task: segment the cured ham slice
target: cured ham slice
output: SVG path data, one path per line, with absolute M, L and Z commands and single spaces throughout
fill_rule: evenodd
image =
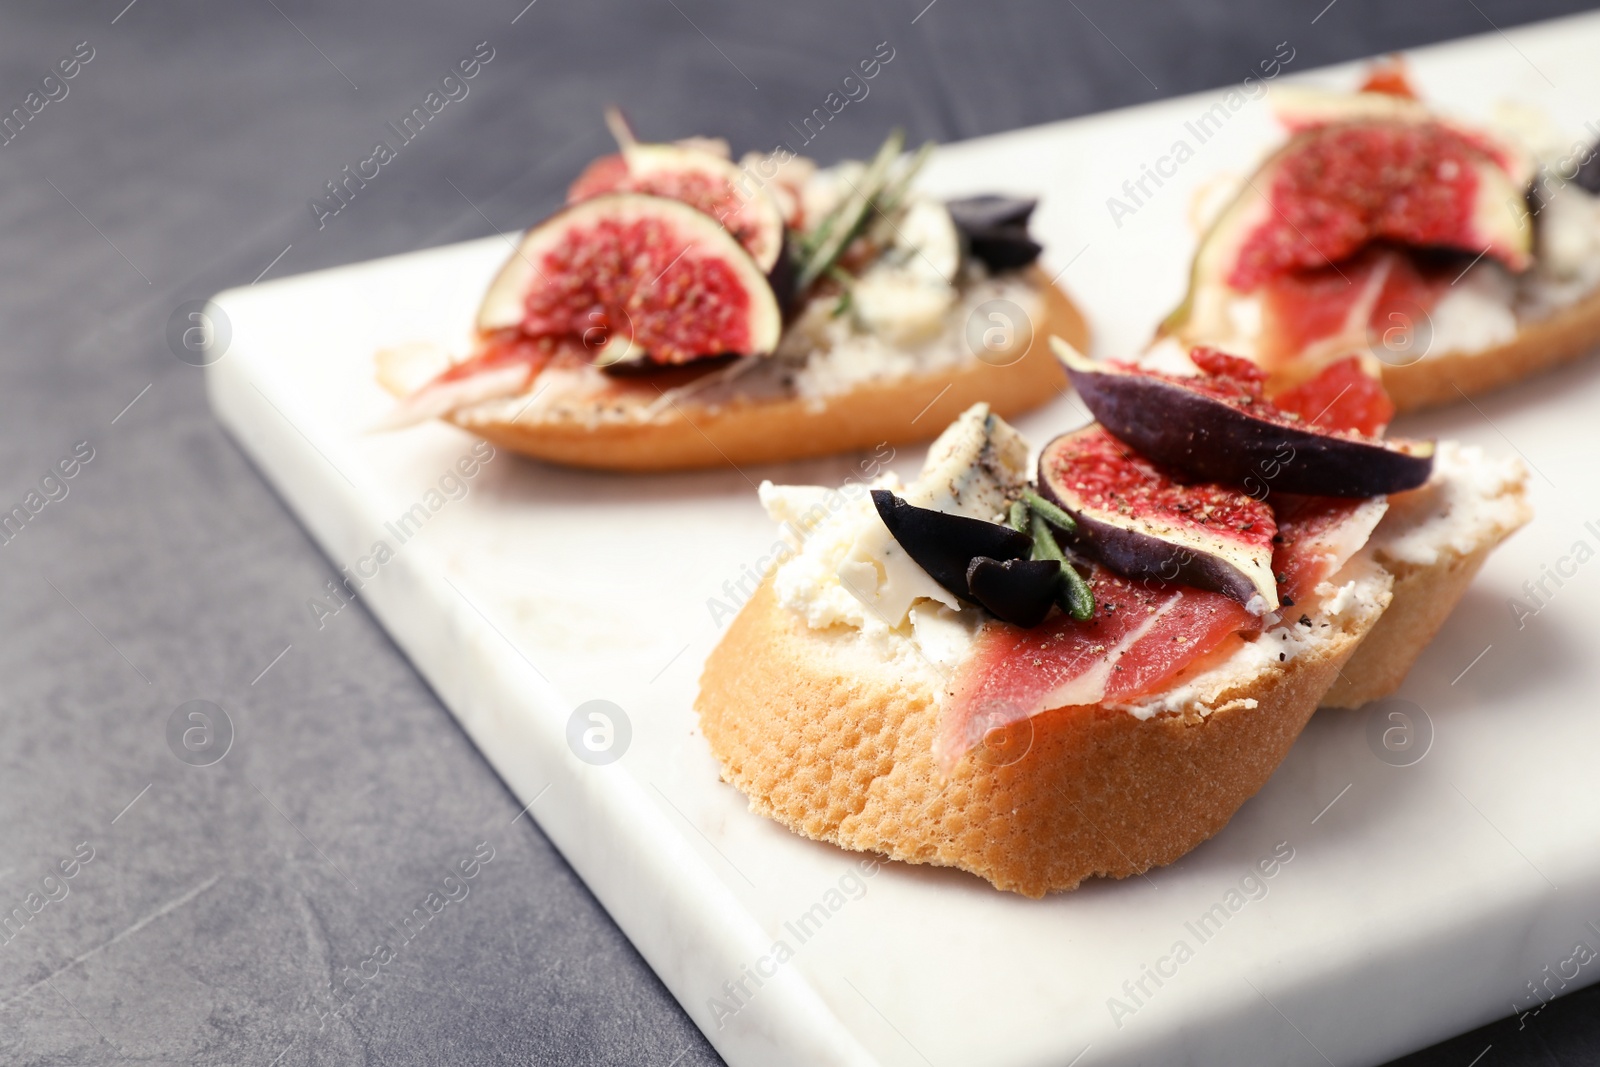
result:
M 1134 583 L 1097 566 L 1089 576 L 1096 603 L 1094 618 L 1082 623 L 1060 614 L 1029 630 L 994 621 L 984 626 L 965 659 L 959 664 L 946 697 L 936 758 L 946 773 L 989 733 L 1050 709 L 1128 699 L 1149 692 L 1236 631 L 1254 625 L 1256 620 L 1238 603 L 1222 595 L 1184 587 Z
M 1226 597 L 1188 587 L 1134 583 L 1097 566 L 1089 578 L 1097 602 L 1094 619 L 1081 623 L 1059 613 L 1035 628 L 1024 629 L 996 621 L 986 624 L 957 668 L 947 692 L 935 755 L 946 774 L 988 734 L 1052 709 L 1127 701 L 1149 694 L 1232 635 L 1260 624 L 1242 606 Z M 1279 517 L 1274 563 L 1285 605 L 1309 602 L 1317 585 L 1344 565 L 1365 543 L 1387 509 L 1387 498 L 1361 500 L 1281 495 L 1276 499 Z
M 1315 378 L 1272 398 L 1273 404 L 1283 411 L 1299 415 L 1305 423 L 1318 428 L 1352 430 L 1368 436 L 1380 436 L 1394 415 L 1395 409 L 1379 381 L 1365 372 L 1358 357 L 1351 356 L 1327 367 Z
M 1443 297 L 1459 265 L 1446 269 L 1423 262 L 1406 249 L 1371 248 L 1340 264 L 1280 273 L 1261 283 L 1262 311 L 1261 357 L 1272 367 L 1301 358 L 1314 349 L 1365 349 L 1370 338 L 1379 338 L 1390 349 L 1405 351 L 1422 325 L 1419 320 Z
M 452 365 L 405 398 L 373 428 L 383 430 L 399 429 L 449 414 L 464 407 L 523 393 L 556 353 L 556 347 L 550 339 L 491 337 L 470 357 Z
M 1365 545 L 1372 532 L 1388 509 L 1387 497 L 1359 501 L 1324 497 L 1291 497 L 1283 494 L 1278 501 L 1279 524 L 1273 565 L 1285 605 L 1305 602 L 1311 598 L 1317 585 L 1335 572 Z

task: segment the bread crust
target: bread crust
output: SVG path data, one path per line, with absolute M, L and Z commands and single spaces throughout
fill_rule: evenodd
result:
M 1381 524 L 1374 535 L 1377 561 L 1393 576 L 1393 601 L 1324 697 L 1322 705 L 1335 708 L 1355 708 L 1392 694 L 1400 687 L 1418 657 L 1437 634 L 1494 548 L 1531 520 L 1533 512 L 1527 497 L 1525 476 L 1495 498 L 1506 505 L 1495 520 L 1480 526 L 1471 544 L 1441 544 L 1434 559 L 1426 564 L 1396 558 L 1386 553 L 1382 540 L 1386 527 Z M 1392 506 L 1386 521 L 1394 521 L 1400 511 L 1414 511 L 1426 499 L 1419 497 L 1406 503 Z
M 1082 349 L 1088 347 L 1089 329 L 1078 307 L 1035 265 L 1028 276 L 1042 290 L 1044 319 L 1034 327 L 1032 345 L 1018 361 L 1001 367 L 972 358 L 956 367 L 880 383 L 874 382 L 818 403 L 799 398 L 739 401 L 712 407 L 685 400 L 663 416 L 647 421 L 585 422 L 521 420 L 494 422 L 458 415 L 450 420 L 500 447 L 547 461 L 578 467 L 637 472 L 691 469 L 801 459 L 866 448 L 882 443 L 903 444 L 930 438 L 973 403 L 982 400 L 1003 417 L 1041 405 L 1065 388 L 1066 375 L 1044 341 L 1055 333 Z
M 1520 326 L 1516 335 L 1505 344 L 1474 352 L 1450 351 L 1427 357 L 1405 366 L 1382 365 L 1382 383 L 1400 412 L 1441 405 L 1505 386 L 1593 351 L 1600 343 L 1600 288 L 1591 294 L 1549 316 Z
M 1322 698 L 1322 706 L 1334 708 L 1358 708 L 1371 701 L 1390 695 L 1400 687 L 1418 656 L 1434 638 L 1499 540 L 1466 554 L 1450 552 L 1433 567 L 1388 567 L 1394 576 L 1391 604 Z
M 751 809 L 812 838 L 909 862 L 958 867 L 1028 897 L 1074 888 L 1088 876 L 1126 877 L 1172 862 L 1218 831 L 1269 778 L 1381 611 L 1381 605 L 1341 623 L 1314 649 L 1262 672 L 1201 715 L 1164 715 L 1143 721 L 1124 711 L 1091 706 L 1056 709 L 1030 719 L 1031 735 L 1006 750 L 1004 766 L 991 765 L 977 753 L 967 755 L 947 779 L 939 774 L 932 755 L 939 714 L 935 684 L 888 669 L 863 670 L 859 634 L 847 627 L 816 631 L 778 604 L 769 578 L 735 619 L 706 664 L 697 705 L 702 729 L 728 780 L 749 798 Z
M 1412 496 L 1375 531 L 1367 554 L 1371 599 L 1334 619 L 1313 611 L 1310 624 L 1327 635 L 1292 660 L 1269 664 L 1212 699 L 1209 706 L 1142 720 L 1124 710 L 1092 706 L 1054 709 L 1027 721 L 1027 733 L 1011 736 L 993 760 L 982 750 L 966 755 L 948 778 L 939 774 L 933 756 L 942 679 L 920 663 L 898 664 L 876 655 L 853 627 L 814 629 L 778 603 L 769 576 L 707 659 L 697 704 L 702 730 L 727 779 L 748 797 L 751 809 L 809 837 L 910 862 L 959 867 L 1028 897 L 1073 888 L 1089 876 L 1127 877 L 1173 861 L 1219 831 L 1243 803 L 1263 786 L 1318 706 L 1355 707 L 1392 693 L 1450 614 L 1491 551 L 1532 516 L 1520 477 L 1493 498 L 1505 505 L 1474 527 L 1469 544 L 1446 538 L 1427 564 L 1392 558 L 1384 546 L 1438 508 L 1432 497 Z

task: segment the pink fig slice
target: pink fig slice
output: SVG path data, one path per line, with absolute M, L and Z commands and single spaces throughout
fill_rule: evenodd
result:
M 1531 231 L 1507 205 L 1520 203 L 1522 189 L 1495 159 L 1461 133 L 1442 124 L 1371 120 L 1319 126 L 1294 136 L 1261 170 L 1214 226 L 1204 252 L 1225 258 L 1228 284 L 1245 292 L 1276 271 L 1319 267 L 1342 260 L 1375 239 L 1417 247 L 1449 248 L 1470 254 L 1486 253 L 1517 272 L 1531 265 Z
M 1193 335 L 1191 320 L 1198 318 L 1201 339 L 1217 327 L 1214 291 L 1250 293 L 1279 274 L 1336 265 L 1376 241 L 1408 247 L 1442 249 L 1495 259 L 1515 273 L 1532 266 L 1532 228 L 1523 224 L 1524 165 L 1519 161 L 1496 156 L 1496 145 L 1439 121 L 1398 114 L 1372 115 L 1313 126 L 1294 135 L 1252 175 L 1203 235 L 1192 263 L 1188 293 L 1164 322 L 1163 330 Z M 1377 106 L 1391 109 L 1405 106 L 1380 99 Z
M 710 216 L 676 199 L 633 193 L 599 195 L 568 207 L 529 230 L 490 286 L 478 311 L 477 326 L 484 333 L 514 328 L 531 337 L 576 338 L 601 365 L 644 358 L 657 364 L 682 364 L 709 356 L 767 354 L 775 348 L 782 329 L 778 303 L 763 271 L 733 236 Z
M 1361 498 L 1395 493 L 1423 485 L 1432 473 L 1434 442 L 1379 439 L 1350 431 L 1325 429 L 1277 409 L 1258 389 L 1226 377 L 1167 375 L 1113 362 L 1095 363 L 1057 337 L 1051 343 L 1085 405 L 1109 432 L 1142 455 L 1189 478 L 1241 487 L 1259 500 L 1274 492 Z
M 764 272 L 770 273 L 778 265 L 783 249 L 785 229 L 781 208 L 768 189 L 729 160 L 707 150 L 676 144 L 633 143 L 624 144 L 621 153 L 602 157 L 590 165 L 569 188 L 568 204 L 609 193 L 632 192 L 665 197 L 683 202 L 718 220 L 746 249 Z
M 1271 567 L 1276 524 L 1270 506 L 1240 491 L 1215 484 L 1180 482 L 1118 441 L 1103 426 L 1093 425 L 1055 438 L 1043 448 L 1037 468 L 1041 493 L 1070 514 L 1077 524 L 1074 546 L 1109 569 L 1132 579 L 1181 584 L 1225 595 L 1260 616 L 1279 607 L 1277 585 Z

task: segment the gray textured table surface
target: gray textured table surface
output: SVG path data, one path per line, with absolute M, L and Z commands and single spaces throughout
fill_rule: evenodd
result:
M 724 134 L 741 148 L 773 144 L 881 40 L 897 49 L 894 64 L 811 147 L 825 160 L 869 150 L 893 122 L 920 138 L 957 139 L 1224 84 L 1289 39 L 1298 69 L 1563 13 L 1581 6 L 1556 0 L 1470 0 L 1402 5 L 1365 0 L 1168 4 L 927 1 L 764 5 L 689 0 L 311 4 L 297 1 L 13 3 L 0 12 L 0 114 L 53 95 L 0 152 L 0 511 L 20 502 L 82 441 L 94 453 L 0 552 L 0 911 L 42 902 L 17 933 L 0 931 L 0 1062 L 7 1064 L 196 1063 L 237 1065 L 497 1063 L 711 1065 L 718 1058 L 562 860 L 519 807 L 372 619 L 357 609 L 316 630 L 304 605 L 334 571 L 206 410 L 199 372 L 174 358 L 165 337 L 174 308 L 226 286 L 512 229 L 552 208 L 572 173 L 607 143 L 598 109 L 615 99 L 652 135 Z M 1411 1057 L 1406 1065 L 1600 1064 L 1600 997 L 1592 991 Z M 319 230 L 308 203 L 345 166 L 366 157 L 383 124 L 410 110 L 481 41 L 494 51 L 488 66 L 367 189 Z M 482 841 L 494 852 L 469 887 L 384 967 L 362 966 L 391 919 L 407 913 Z M 180 763 L 166 740 L 174 708 L 196 698 L 226 707 L 236 732 L 230 751 L 208 768 Z M 76 48 L 81 60 L 71 81 L 40 84 Z M 73 878 L 44 881 L 65 860 Z

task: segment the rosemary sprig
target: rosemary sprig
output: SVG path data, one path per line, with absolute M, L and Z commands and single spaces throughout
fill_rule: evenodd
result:
M 1061 548 L 1052 530 L 1052 526 L 1068 532 L 1076 531 L 1076 524 L 1070 515 L 1029 488 L 1024 491 L 1021 498 L 1013 502 L 1008 513 L 1008 524 L 1022 532 L 1028 533 L 1033 541 L 1032 558 L 1038 560 L 1057 560 L 1061 566 L 1058 602 L 1065 612 L 1077 621 L 1086 621 L 1094 615 L 1094 596 L 1090 587 Z
M 1078 526 L 1071 515 L 1033 490 L 1024 490 L 1023 496 L 1031 510 L 1040 515 L 1049 523 L 1068 533 L 1075 533 Z
M 864 228 L 869 218 L 874 199 L 884 190 L 892 166 L 904 148 L 904 131 L 894 129 L 869 164 L 859 183 L 819 224 L 804 243 L 802 263 L 796 286 L 802 293 L 833 267 Z
M 832 318 L 839 318 L 851 310 L 854 302 L 853 285 L 856 279 L 847 272 L 836 266 L 831 266 L 827 272 L 827 276 L 841 286 L 841 293 L 831 313 Z
M 888 221 L 899 209 L 904 202 L 914 180 L 932 153 L 934 142 L 930 141 L 924 143 L 879 194 L 874 200 L 872 205 L 880 215 L 881 228 L 891 228 Z

